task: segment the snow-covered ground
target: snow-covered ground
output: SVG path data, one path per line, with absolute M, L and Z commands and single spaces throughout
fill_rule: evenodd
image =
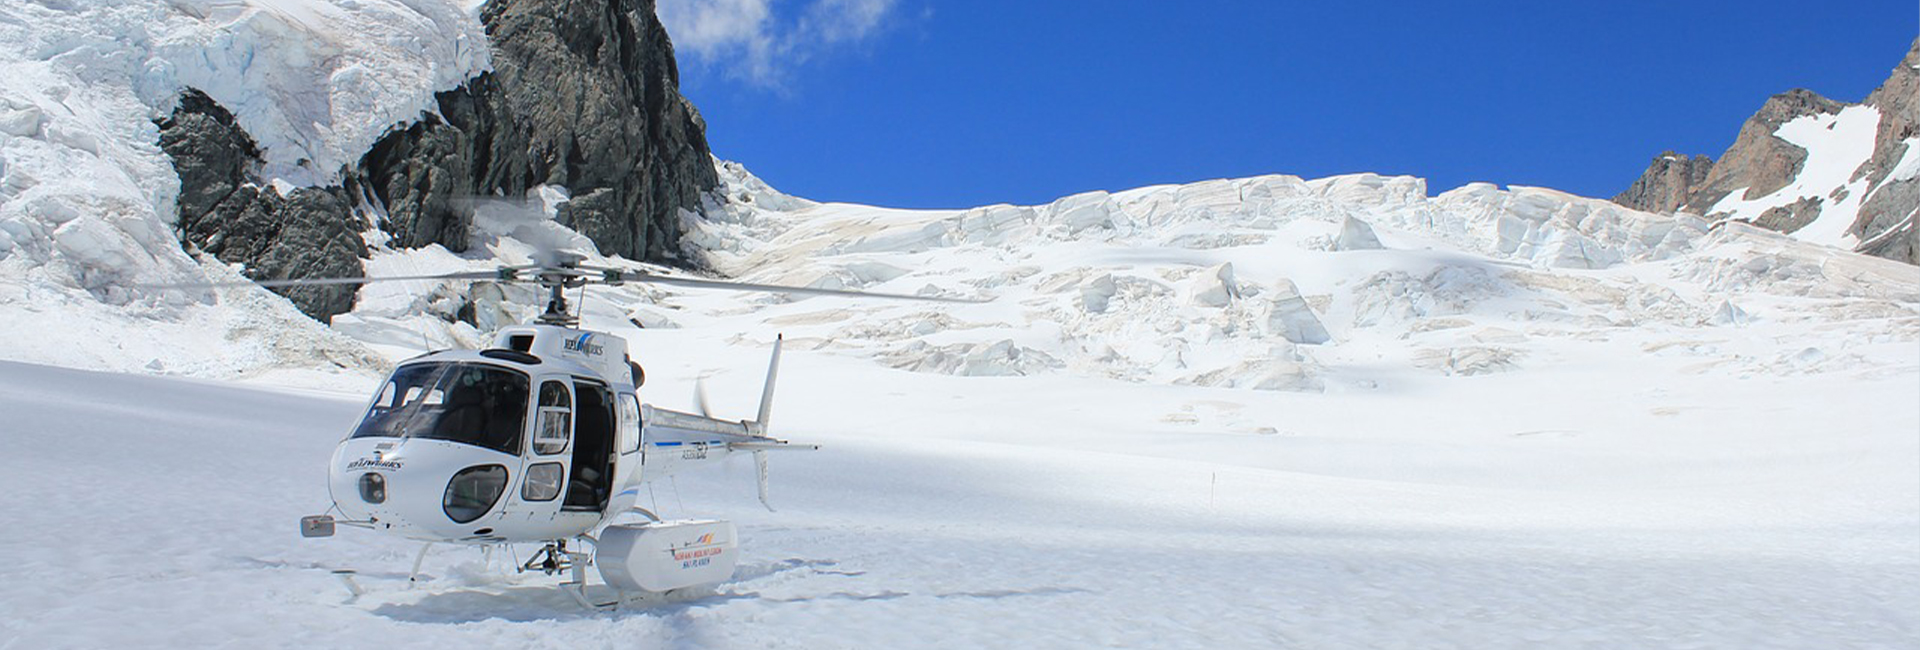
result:
M 323 541 L 298 538 L 294 520 L 327 508 L 323 464 L 376 379 L 362 371 L 254 374 L 249 386 L 0 363 L 0 410 L 11 449 L 0 468 L 13 503 L 0 547 L 13 560 L 0 576 L 0 647 L 352 646 L 929 647 L 1904 647 L 1920 626 L 1920 272 L 1752 228 L 1640 213 L 1548 190 L 1474 185 L 1429 197 L 1421 180 L 1363 175 L 1309 181 L 1277 176 L 1071 197 L 1049 205 L 910 212 L 787 198 L 731 164 L 721 166 L 731 200 L 688 236 L 717 268 L 747 280 L 982 298 L 983 305 L 947 305 L 735 294 L 654 287 L 588 290 L 585 324 L 628 337 L 648 371 L 647 402 L 685 409 L 702 377 L 720 414 L 750 412 L 773 335 L 788 335 L 774 433 L 825 448 L 775 459 L 775 514 L 758 509 L 749 464 L 656 485 L 647 502 L 668 516 L 726 516 L 741 524 L 745 565 L 713 593 L 606 614 L 582 611 L 541 576 L 512 575 L 506 559 L 450 548 L 429 557 L 424 585 L 405 587 L 413 545 L 353 531 Z M 477 328 L 447 322 L 464 295 L 449 287 L 393 285 L 367 291 L 327 336 L 349 335 L 392 358 L 481 340 Z M 381 250 L 368 266 L 378 273 L 440 272 L 522 260 L 538 245 L 579 241 L 549 222 L 509 210 L 482 218 L 472 253 Z M 479 289 L 482 318 L 523 318 L 535 301 L 514 287 Z M 235 291 L 209 307 L 273 322 L 269 296 Z M 329 570 L 356 568 L 371 593 L 351 600 Z M 191 350 L 210 359 L 265 342 L 244 337 Z M 87 352 L 50 350 L 35 361 L 98 367 Z M 167 368 L 171 374 L 230 377 L 246 356 L 203 372 Z
M 1920 617 L 1917 374 L 1858 371 L 1741 377 L 1722 370 L 1691 373 L 1685 359 L 1614 352 L 1553 369 L 1454 379 L 1405 369 L 1387 389 L 1328 394 L 1149 385 L 1063 376 L 968 378 L 884 369 L 833 354 L 790 353 L 776 411 L 776 432 L 825 449 L 776 459 L 774 514 L 758 509 L 749 465 L 657 485 L 649 503 L 668 515 L 732 517 L 742 525 L 744 565 L 710 595 L 611 613 L 583 612 L 541 576 L 519 576 L 467 549 L 430 555 L 423 586 L 404 586 L 413 545 L 350 530 L 325 541 L 299 539 L 293 520 L 325 508 L 324 459 L 358 412 L 362 398 L 0 363 L 0 398 L 11 450 L 0 461 L 11 503 L 0 547 L 11 560 L 0 572 L 0 635 L 8 648 L 208 646 L 559 647 L 1499 647 L 1898 648 L 1911 641 Z M 763 350 L 693 329 L 652 331 L 634 338 L 652 376 L 649 399 L 685 406 L 690 380 L 706 373 L 718 412 L 747 414 Z M 329 570 L 355 567 L 372 593 L 351 600 Z

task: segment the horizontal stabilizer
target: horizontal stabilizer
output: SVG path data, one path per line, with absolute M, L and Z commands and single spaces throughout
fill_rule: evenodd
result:
M 820 449 L 818 444 L 794 444 L 782 441 L 768 439 L 763 441 L 746 441 L 729 443 L 728 448 L 736 450 L 765 451 L 776 450 L 813 451 Z
M 643 408 L 643 419 L 649 427 L 663 427 L 682 430 L 741 436 L 753 436 L 752 431 L 746 424 L 735 421 L 726 421 L 700 415 L 658 408 L 648 405 Z

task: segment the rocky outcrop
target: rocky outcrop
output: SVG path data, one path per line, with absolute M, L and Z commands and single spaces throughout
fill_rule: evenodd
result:
M 1702 185 L 1693 192 L 1684 210 L 1703 215 L 1728 195 L 1744 188 L 1743 198 L 1757 198 L 1774 192 L 1788 185 L 1801 171 L 1807 155 L 1805 150 L 1780 138 L 1776 133 L 1787 122 L 1803 116 L 1838 113 L 1847 105 L 1824 98 L 1809 90 L 1796 89 L 1770 97 L 1757 113 L 1746 121 L 1732 146 L 1720 158 Z
M 560 209 L 560 221 L 592 239 L 603 253 L 669 263 L 679 260 L 679 211 L 699 209 L 700 196 L 718 185 L 700 116 L 678 92 L 678 74 L 671 45 L 650 0 L 491 0 L 481 12 L 494 50 L 494 70 L 455 90 L 438 95 L 438 113 L 382 139 L 346 177 L 349 194 L 368 197 L 383 206 L 396 245 L 411 246 L 439 243 L 457 251 L 466 249 L 471 214 L 459 204 L 467 196 L 523 195 L 529 188 L 549 184 L 567 187 L 573 198 Z
M 439 244 L 458 252 L 469 248 L 473 221 L 471 197 L 520 196 L 540 185 L 566 186 L 573 199 L 559 207 L 558 220 L 591 239 L 602 253 L 653 262 L 678 263 L 681 211 L 698 211 L 702 195 L 719 185 L 698 112 L 680 93 L 673 49 L 650 0 L 490 0 L 480 12 L 494 52 L 493 70 L 436 97 L 437 109 L 386 134 L 352 168 L 341 170 L 341 186 L 295 189 L 285 196 L 256 177 L 261 152 L 228 111 L 199 91 L 186 91 L 173 115 L 161 121 L 161 147 L 171 155 L 182 185 L 177 204 L 183 243 L 245 268 L 249 278 L 276 279 L 360 275 L 367 252 L 359 234 L 369 226 L 358 214 L 378 214 L 392 246 L 408 248 Z M 348 285 L 278 290 L 308 314 L 323 322 L 352 308 L 356 289 Z
M 1920 155 L 1907 150 L 1920 142 L 1920 38 L 1914 44 L 1887 81 L 1867 97 L 1865 104 L 1876 107 L 1882 116 L 1876 135 L 1876 145 L 1872 157 L 1856 174 L 1866 177 L 1871 188 L 1859 211 L 1853 229 L 1864 236 L 1859 250 L 1873 255 L 1920 264 L 1920 209 L 1920 175 L 1911 170 L 1896 170 L 1897 166 L 1910 155 Z M 1894 171 L 1906 172 L 1905 178 L 1893 178 Z
M 1713 167 L 1712 159 L 1703 155 L 1684 155 L 1669 150 L 1654 158 L 1645 172 L 1624 192 L 1612 198 L 1613 202 L 1633 209 L 1650 212 L 1673 212 L 1686 205 L 1697 188 L 1704 186 Z
M 1826 203 L 1821 197 L 1802 197 L 1789 204 L 1770 208 L 1762 212 L 1751 221 L 1756 225 L 1772 230 L 1789 233 L 1799 230 L 1817 219 Z
M 1734 217 L 1789 234 L 1815 221 L 1828 209 L 1854 210 L 1847 232 L 1859 252 L 1920 264 L 1920 231 L 1914 224 L 1920 200 L 1920 169 L 1901 168 L 1911 141 L 1920 136 L 1920 39 L 1915 40 L 1888 80 L 1862 103 L 1877 109 L 1879 116 L 1871 158 L 1849 173 L 1845 186 L 1817 189 L 1819 195 L 1785 197 L 1754 215 L 1713 214 L 1717 205 L 1737 191 L 1743 201 L 1762 198 L 1794 183 L 1804 170 L 1809 152 L 1777 135 L 1782 125 L 1805 116 L 1837 114 L 1855 105 L 1827 99 L 1802 88 L 1772 97 L 1744 124 L 1734 144 L 1714 163 L 1700 157 L 1662 155 L 1627 191 L 1613 198 L 1616 203 L 1637 209 L 1660 212 L 1688 212 L 1715 218 Z
M 366 251 L 358 232 L 364 228 L 335 188 L 300 188 L 283 197 L 276 188 L 262 185 L 252 172 L 261 164 L 260 151 L 250 136 L 237 126 L 231 113 L 197 90 L 187 90 L 171 115 L 158 121 L 161 148 L 168 153 L 181 180 L 176 222 L 184 244 L 229 263 L 242 264 L 247 277 L 257 280 L 360 275 Z M 323 286 L 276 289 L 305 313 L 322 321 L 353 308 L 353 287 Z

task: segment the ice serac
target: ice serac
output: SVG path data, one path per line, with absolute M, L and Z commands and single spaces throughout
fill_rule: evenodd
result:
M 603 254 L 670 263 L 679 260 L 680 212 L 698 210 L 702 194 L 719 185 L 698 112 L 678 91 L 678 74 L 671 42 L 655 14 L 653 0 L 491 0 L 480 12 L 493 48 L 493 70 L 437 97 L 438 112 L 382 138 L 346 177 L 347 194 L 376 202 L 383 210 L 395 245 L 409 247 L 438 243 L 458 252 L 466 249 L 472 214 L 461 204 L 465 196 L 520 195 L 541 184 L 567 187 L 573 198 L 559 209 L 558 220 L 592 239 Z
M 1672 212 L 1684 206 L 1696 188 L 1704 186 L 1713 168 L 1713 160 L 1707 156 L 1680 154 L 1669 150 L 1654 158 L 1645 172 L 1629 188 L 1612 199 L 1615 203 L 1637 210 L 1649 212 Z
M 190 89 L 182 93 L 178 105 L 170 116 L 155 121 L 160 130 L 159 145 L 168 154 L 182 183 L 177 200 L 178 228 L 184 245 L 213 255 L 224 262 L 241 264 L 247 276 L 255 280 L 360 275 L 366 250 L 358 232 L 362 226 L 336 188 L 297 188 L 284 195 L 255 176 L 263 161 L 255 141 L 236 124 L 234 116 L 199 90 Z M 355 289 L 347 286 L 275 288 L 308 315 L 323 321 L 353 308 Z
M 1920 39 L 1916 39 L 1886 82 L 1859 105 L 1834 101 L 1800 88 L 1772 97 L 1743 126 L 1734 144 L 1716 161 L 1667 153 L 1657 158 L 1639 180 L 1612 201 L 1642 211 L 1699 213 L 1715 220 L 1736 219 L 1820 243 L 1851 247 L 1860 252 L 1909 263 L 1920 263 L 1920 231 L 1914 225 L 1920 207 L 1920 130 Z
M 1348 215 L 1343 221 L 1340 232 L 1335 241 L 1335 248 L 1342 251 L 1375 250 L 1384 248 L 1370 224 Z

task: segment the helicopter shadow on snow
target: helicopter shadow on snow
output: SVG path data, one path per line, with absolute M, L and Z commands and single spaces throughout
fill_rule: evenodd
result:
M 670 597 L 664 600 L 635 599 L 624 602 L 617 609 L 603 610 L 586 609 L 555 586 L 525 586 L 496 590 L 456 590 L 431 594 L 410 603 L 387 603 L 371 609 L 370 613 L 400 622 L 431 624 L 457 624 L 496 620 L 519 623 L 542 621 L 560 621 L 629 616 L 670 617 L 698 608 L 713 606 L 736 600 L 756 599 L 758 594 L 748 593 L 715 592 L 687 597 Z M 606 597 L 603 592 L 597 589 L 589 592 L 590 597 Z
M 826 601 L 888 601 L 919 595 L 942 599 L 993 599 L 1057 596 L 1088 592 L 1084 589 L 1067 587 L 1047 587 L 1025 590 L 1000 590 L 923 594 L 887 589 L 869 593 L 842 589 L 826 589 L 818 593 L 769 596 L 749 588 L 773 576 L 796 574 L 806 577 L 852 578 L 867 575 L 862 571 L 840 569 L 838 560 L 789 559 L 753 565 L 741 565 L 732 580 L 714 588 L 627 600 L 613 610 L 587 610 L 555 586 L 519 586 L 496 591 L 475 589 L 453 590 L 431 594 L 411 603 L 386 603 L 372 609 L 371 613 L 401 622 L 436 624 L 456 624 L 495 620 L 514 622 L 559 621 L 637 616 L 678 620 L 689 611 L 739 601 L 792 604 Z M 596 588 L 589 591 L 590 596 L 608 596 Z
M 743 588 L 774 576 L 799 572 L 812 576 L 858 577 L 865 572 L 836 569 L 839 561 L 790 558 L 782 561 L 739 565 L 732 580 L 714 587 L 624 600 L 616 609 L 587 610 L 555 585 L 530 585 L 494 589 L 455 589 L 429 594 L 412 603 L 385 603 L 371 609 L 371 613 L 401 622 L 451 624 L 496 620 L 515 622 L 547 621 L 629 616 L 674 617 L 693 609 L 746 600 L 787 603 L 817 600 L 886 600 L 910 595 L 896 590 L 867 594 L 838 591 L 812 596 L 773 598 Z M 589 597 L 604 599 L 613 596 L 601 585 L 589 587 Z

